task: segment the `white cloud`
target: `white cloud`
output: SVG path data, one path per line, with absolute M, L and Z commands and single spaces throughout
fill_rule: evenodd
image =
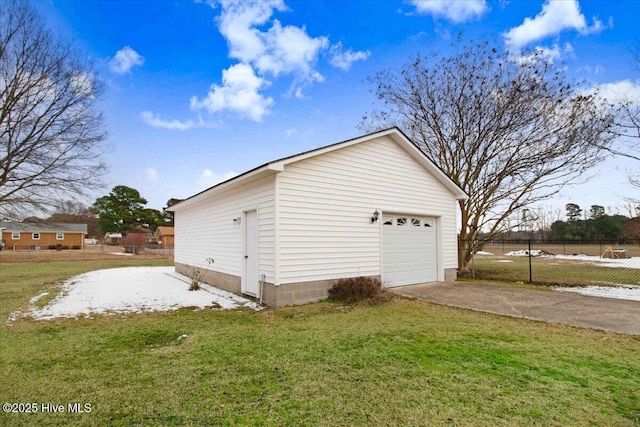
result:
M 604 67 L 603 69 L 602 65 L 599 64 L 594 67 L 587 65 L 578 67 L 577 71 L 579 72 L 583 72 L 589 75 L 594 74 L 594 75 L 598 75 L 604 72 Z
M 415 7 L 418 14 L 430 14 L 436 17 L 443 17 L 454 22 L 459 23 L 480 17 L 486 13 L 489 9 L 485 0 L 409 0 L 407 1 Z
M 348 71 L 353 63 L 357 61 L 363 61 L 369 58 L 372 52 L 368 51 L 354 51 L 350 49 L 343 51 L 341 42 L 339 42 L 332 46 L 330 53 L 331 55 L 330 60 L 330 64 L 335 67 Z
M 131 69 L 135 66 L 140 66 L 144 64 L 144 58 L 129 46 L 126 46 L 119 50 L 109 64 L 110 70 L 118 74 L 122 74 L 129 73 Z
M 598 91 L 599 96 L 612 103 L 630 103 L 637 106 L 640 106 L 640 80 L 634 82 L 628 79 L 615 82 L 596 85 L 594 89 Z
M 269 114 L 269 109 L 274 103 L 273 99 L 263 97 L 258 91 L 269 83 L 267 81 L 256 75 L 252 67 L 246 64 L 236 64 L 223 71 L 222 86 L 213 84 L 205 98 L 199 99 L 195 96 L 191 98 L 191 110 L 205 109 L 211 113 L 227 110 L 234 111 L 242 116 L 246 116 L 255 121 L 261 121 L 264 115 Z
M 226 40 L 229 48 L 229 57 L 239 62 L 222 71 L 222 83 L 213 83 L 204 97 L 192 96 L 189 104 L 193 111 L 205 110 L 211 114 L 232 112 L 255 121 L 261 121 L 274 105 L 274 98 L 263 94 L 273 81 L 287 76 L 292 79 L 287 95 L 305 99 L 303 89 L 311 84 L 324 81 L 324 76 L 315 68 L 322 53 L 331 50 L 330 62 L 333 66 L 348 70 L 353 62 L 367 59 L 371 53 L 349 50 L 343 51 L 340 42 L 332 48 L 328 36 L 315 37 L 308 34 L 305 26 L 284 25 L 273 17 L 274 13 L 289 10 L 283 0 L 239 1 L 234 0 L 208 0 L 208 4 L 214 9 L 219 8 L 220 12 L 215 21 L 220 32 Z M 171 129 L 186 129 L 203 125 L 201 118 L 199 122 L 166 121 L 149 112 L 143 112 L 142 117 L 149 125 Z
M 94 88 L 94 77 L 92 74 L 85 72 L 80 72 L 70 77 L 69 81 L 72 87 L 79 92 L 84 96 L 91 98 L 95 97 L 93 92 Z
M 239 60 L 243 63 L 252 65 L 259 74 L 270 74 L 277 78 L 280 74 L 293 74 L 300 85 L 310 82 L 323 80 L 322 75 L 314 69 L 320 52 L 328 48 L 329 42 L 328 37 L 312 37 L 307 34 L 305 27 L 283 26 L 278 20 L 273 19 L 269 28 L 265 31 L 261 30 L 258 26 L 263 26 L 271 20 L 274 11 L 286 11 L 287 9 L 282 0 L 253 2 L 231 1 L 221 1 L 222 12 L 216 21 L 221 34 L 227 39 L 230 57 Z
M 198 184 L 199 188 L 208 188 L 217 184 L 225 181 L 234 177 L 238 175 L 238 173 L 232 170 L 227 172 L 223 174 L 218 174 L 207 168 L 201 172 L 198 178 Z
M 149 167 L 145 169 L 144 174 L 146 181 L 151 182 L 157 182 L 158 180 L 158 174 L 155 168 L 151 167 Z
M 267 49 L 266 53 L 257 57 L 255 63 L 261 73 L 271 72 L 275 77 L 282 73 L 292 73 L 311 81 L 322 81 L 323 77 L 314 69 L 320 51 L 325 49 L 330 45 L 327 37 L 309 37 L 304 27 L 287 26 L 283 27 L 278 20 L 274 20 L 273 26 L 264 35 Z
M 594 17 L 592 27 L 588 26 L 585 17 L 580 11 L 580 7 L 577 0 L 547 0 L 543 6 L 541 12 L 533 18 L 526 17 L 521 25 L 516 27 L 512 28 L 503 34 L 507 46 L 513 49 L 518 50 L 532 42 L 556 35 L 565 30 L 569 29 L 573 29 L 584 35 L 600 32 L 605 28 L 601 21 Z
M 573 46 L 569 43 L 565 43 L 564 47 L 559 46 L 557 43 L 550 47 L 536 46 L 532 53 L 526 55 L 522 55 L 517 58 L 520 63 L 525 63 L 531 61 L 545 61 L 551 64 L 555 61 L 563 57 L 572 56 L 574 52 Z
M 286 7 L 282 0 L 277 0 L 250 2 L 232 1 L 221 1 L 222 11 L 217 20 L 219 31 L 227 40 L 230 51 L 230 57 L 236 58 L 244 62 L 251 62 L 266 52 L 266 48 L 262 32 L 256 26 L 265 24 L 271 17 L 274 10 L 285 11 Z M 211 7 L 215 7 L 215 1 Z
M 182 122 L 178 120 L 163 120 L 157 115 L 152 114 L 154 113 L 147 111 L 141 112 L 141 117 L 145 123 L 155 127 L 173 130 L 185 130 L 190 129 L 198 125 L 198 123 L 196 123 L 191 120 L 189 120 Z

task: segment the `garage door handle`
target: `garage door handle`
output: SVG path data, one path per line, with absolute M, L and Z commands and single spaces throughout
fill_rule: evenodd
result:
M 245 255 L 244 258 L 247 259 L 248 259 L 248 255 Z

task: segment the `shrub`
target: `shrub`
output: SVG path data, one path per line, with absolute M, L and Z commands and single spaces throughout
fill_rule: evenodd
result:
M 190 291 L 196 291 L 201 289 L 202 279 L 204 275 L 204 271 L 193 266 L 187 266 L 187 270 L 185 274 L 190 280 L 190 285 L 188 289 Z
M 392 298 L 392 294 L 381 286 L 382 284 L 379 279 L 367 277 L 354 277 L 356 278 L 341 279 L 335 282 L 332 288 L 329 289 L 329 300 L 346 302 L 350 304 L 361 302 L 366 302 L 375 303 L 387 301 Z
M 205 274 L 205 270 L 201 266 L 200 268 L 193 266 L 188 265 L 184 274 L 184 275 L 188 277 L 190 281 L 189 291 L 196 291 L 200 289 L 203 282 L 203 278 Z M 205 260 L 208 265 L 214 264 L 214 260 L 212 258 L 208 258 Z
M 57 249 L 57 246 L 55 245 L 49 245 L 48 248 L 49 250 L 53 250 Z
M 79 245 L 73 245 L 72 248 L 74 250 L 80 250 L 81 248 L 81 246 Z
M 126 253 L 133 253 L 138 254 L 144 251 L 144 248 L 147 242 L 146 235 L 143 233 L 132 233 L 126 235 L 122 240 L 122 244 L 124 247 Z

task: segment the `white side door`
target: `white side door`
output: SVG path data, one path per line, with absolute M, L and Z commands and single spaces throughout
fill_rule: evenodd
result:
M 241 291 L 246 294 L 258 297 L 259 288 L 258 273 L 258 241 L 257 214 L 257 210 L 245 211 L 244 246 L 243 275 L 241 285 Z

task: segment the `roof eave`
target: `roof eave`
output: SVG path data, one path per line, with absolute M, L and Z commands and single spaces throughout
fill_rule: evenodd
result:
M 273 162 L 265 164 L 240 175 L 215 185 L 180 202 L 166 209 L 168 211 L 175 212 L 198 203 L 201 201 L 213 196 L 240 186 L 245 185 L 253 181 L 267 177 L 283 171 L 284 167 Z

